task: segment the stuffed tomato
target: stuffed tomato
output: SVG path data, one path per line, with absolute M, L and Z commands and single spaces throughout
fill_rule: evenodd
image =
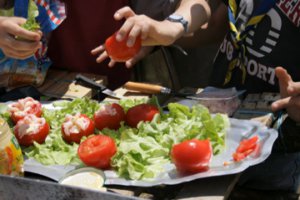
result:
M 8 110 L 10 114 L 12 121 L 16 124 L 19 120 L 24 118 L 26 115 L 31 114 L 32 114 L 38 117 L 41 117 L 42 113 L 42 104 L 38 101 L 30 97 L 26 97 L 26 98 L 21 99 L 16 102 L 12 103 L 8 105 Z
M 63 138 L 66 142 L 71 143 L 75 142 L 76 143 L 80 143 L 82 137 L 87 136 L 94 134 L 95 127 L 94 123 L 90 118 L 83 114 L 78 113 L 74 115 L 67 115 L 64 122 L 63 123 L 61 129 Z
M 14 129 L 14 133 L 20 145 L 25 146 L 29 146 L 33 144 L 35 142 L 40 143 L 40 144 L 44 142 L 46 138 L 49 133 L 50 128 L 49 125 L 44 118 L 37 117 L 33 114 L 29 114 L 24 117 L 24 118 L 19 120 L 15 126 Z

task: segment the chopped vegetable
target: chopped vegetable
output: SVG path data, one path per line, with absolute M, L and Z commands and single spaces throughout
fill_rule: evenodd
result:
M 249 155 L 256 150 L 258 145 L 258 141 L 259 139 L 257 135 L 256 135 L 252 137 L 251 138 L 242 140 L 236 150 L 233 154 L 232 156 L 233 156 L 234 161 L 238 162 L 244 159 Z

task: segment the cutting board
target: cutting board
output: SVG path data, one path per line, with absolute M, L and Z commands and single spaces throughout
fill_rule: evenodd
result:
M 48 97 L 60 98 L 63 99 L 72 99 L 86 97 L 90 98 L 94 96 L 96 91 L 93 91 L 92 89 L 79 85 L 74 82 L 75 78 L 78 73 L 74 72 L 70 72 L 61 70 L 53 70 L 53 69 L 48 71 L 44 84 L 37 88 L 44 95 Z M 98 83 L 101 83 L 105 85 L 107 84 L 107 80 L 105 76 L 102 76 L 93 74 L 85 73 L 80 73 L 94 80 Z

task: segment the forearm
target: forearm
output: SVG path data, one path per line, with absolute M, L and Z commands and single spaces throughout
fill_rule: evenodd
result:
M 225 4 L 221 3 L 217 7 L 212 13 L 211 17 L 208 23 L 203 26 L 195 32 L 192 34 L 186 36 L 179 39 L 176 43 L 183 47 L 189 48 L 198 47 L 198 46 L 210 44 L 219 42 L 223 40 L 226 33 L 227 33 L 229 26 L 228 28 L 227 8 Z
M 209 21 L 211 14 L 211 10 L 206 0 L 182 0 L 178 8 L 174 13 L 181 15 L 184 19 L 188 21 L 188 33 L 191 33 L 199 29 L 201 26 Z
M 184 35 L 191 33 L 200 28 L 203 24 L 207 23 L 210 17 L 211 11 L 210 13 L 210 8 L 208 4 L 205 0 L 182 0 L 179 5 L 177 9 L 174 13 L 183 17 L 188 22 L 187 33 L 186 33 L 182 24 L 180 23 L 172 22 L 168 20 L 158 21 L 153 21 L 152 28 L 154 28 L 150 31 L 155 33 L 152 35 L 161 35 L 161 40 L 163 45 L 169 45 L 173 43 Z

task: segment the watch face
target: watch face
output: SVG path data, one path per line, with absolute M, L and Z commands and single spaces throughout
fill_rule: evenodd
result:
M 183 19 L 183 17 L 179 15 L 173 14 L 174 15 L 170 15 L 169 18 L 173 19 L 171 20 L 179 21 Z

